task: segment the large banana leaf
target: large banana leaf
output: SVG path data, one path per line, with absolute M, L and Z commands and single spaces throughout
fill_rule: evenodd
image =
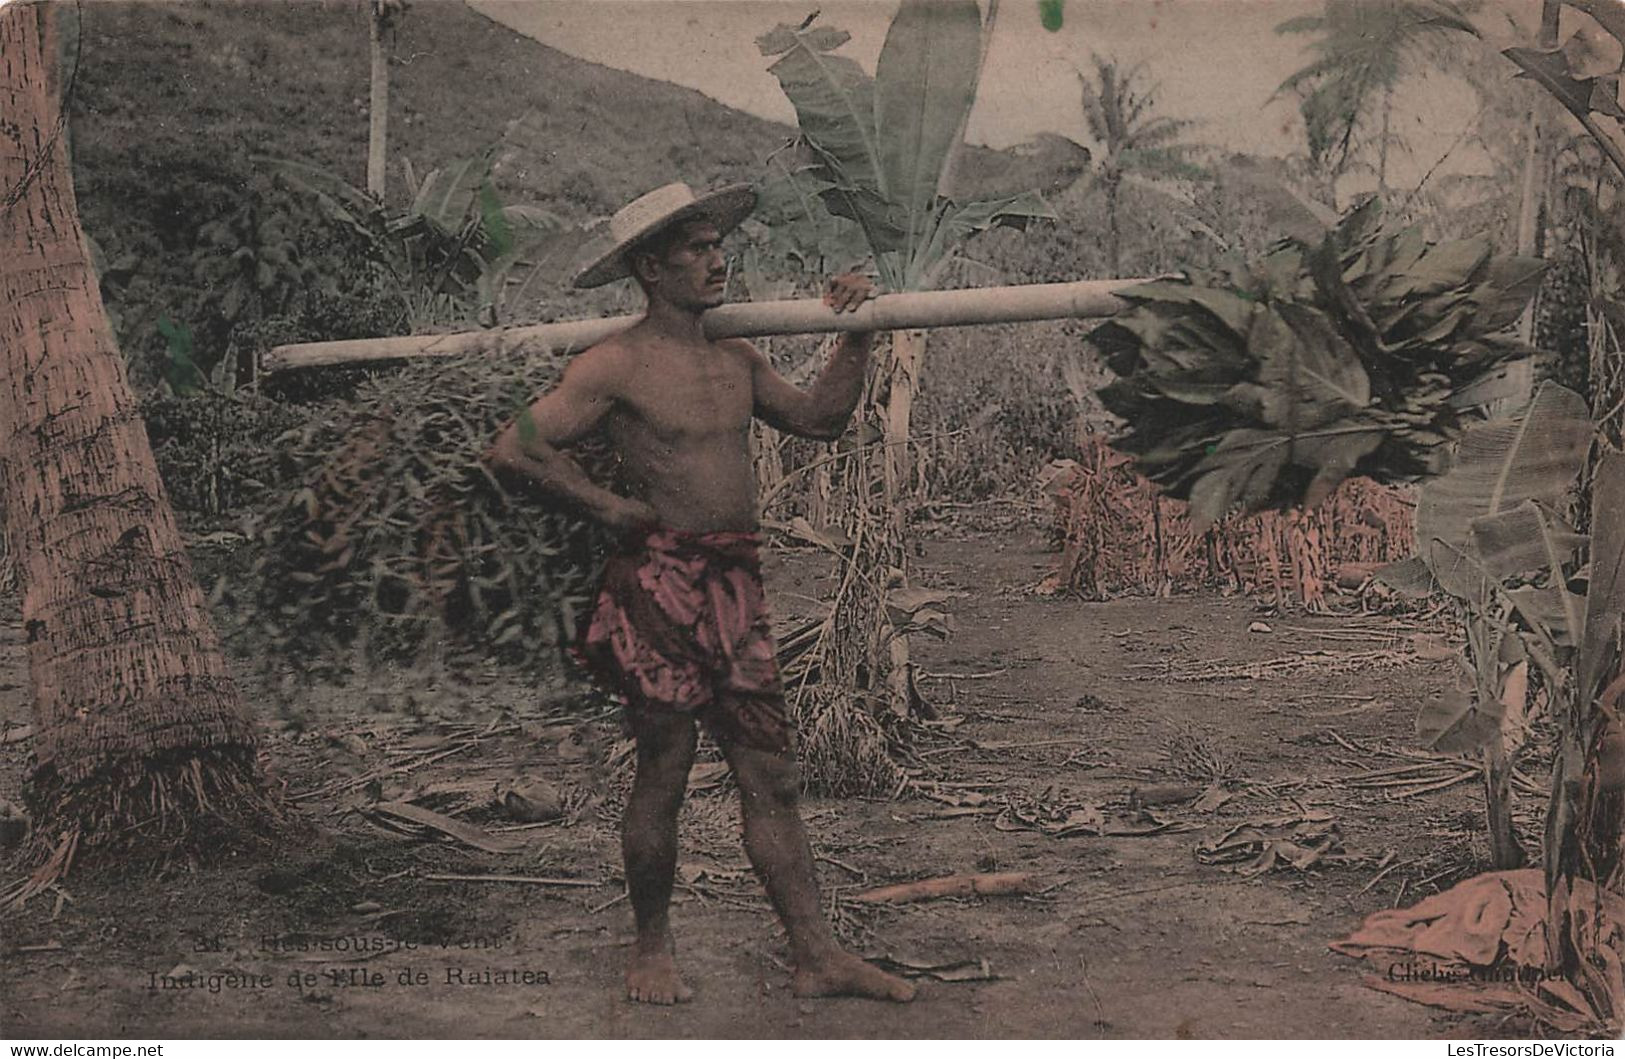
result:
M 1415 723 L 1418 741 L 1426 748 L 1445 754 L 1475 754 L 1501 737 L 1506 710 L 1497 697 L 1478 695 L 1473 688 L 1456 686 L 1425 702 L 1418 712 Z
M 890 27 L 877 63 L 874 86 L 875 126 L 881 173 L 880 187 L 905 216 L 905 246 L 920 246 L 932 224 L 943 173 L 975 97 L 979 68 L 981 18 L 975 0 L 904 0 Z
M 1551 569 L 1554 562 L 1560 566 L 1571 563 L 1587 542 L 1587 537 L 1574 531 L 1532 501 L 1525 501 L 1516 508 L 1474 519 L 1471 525 L 1471 539 L 1481 562 L 1492 576 L 1503 579 Z
M 819 163 L 809 174 L 821 185 L 816 195 L 830 214 L 857 223 L 885 285 L 894 290 L 930 288 L 938 281 L 955 250 L 968 237 L 995 225 L 1023 227 L 1033 219 L 1054 217 L 1040 197 L 1030 193 L 982 202 L 956 203 L 944 197 L 941 184 L 975 97 L 980 68 L 981 16 L 975 0 L 904 0 L 890 28 L 872 81 L 854 61 L 832 53 L 850 38 L 843 32 L 825 27 L 779 25 L 756 41 L 763 55 L 780 57 L 770 67 L 796 111 L 802 138 Z
M 781 167 L 757 184 L 758 205 L 753 217 L 765 232 L 765 249 L 770 256 L 795 262 L 800 269 L 814 275 L 822 275 L 831 270 L 850 267 L 869 255 L 870 249 L 859 226 L 831 212 L 824 203 L 822 196 L 834 186 L 812 167 L 791 168 Z
M 1039 194 L 1029 191 L 1014 196 L 973 202 L 956 206 L 949 210 L 944 219 L 944 228 L 957 239 L 963 239 L 993 227 L 1010 227 L 1022 231 L 1034 220 L 1057 220 L 1057 214 Z
M 929 218 L 922 237 L 904 247 L 906 255 L 899 284 L 903 289 L 914 290 L 934 289 L 938 280 L 952 260 L 954 250 L 969 238 L 989 228 L 1003 226 L 1023 230 L 1034 220 L 1056 218 L 1053 212 L 1037 193 L 1030 192 L 1020 195 L 959 205 L 947 199 L 938 199 L 936 210 Z
M 801 134 L 833 170 L 834 183 L 847 183 L 872 189 L 885 199 L 889 193 L 881 161 L 875 126 L 874 83 L 854 60 L 832 53 L 849 39 L 849 34 L 825 27 L 799 28 L 781 24 L 756 41 L 763 55 L 780 57 L 770 68 L 795 109 Z
M 412 213 L 437 225 L 442 231 L 455 234 L 460 230 L 478 204 L 482 189 L 486 186 L 491 170 L 490 151 L 480 155 L 455 161 L 445 166 L 432 170 L 424 177 L 412 206 Z
M 1522 618 L 1527 630 L 1522 636 L 1522 645 L 1549 680 L 1555 684 L 1562 681 L 1564 668 L 1557 662 L 1559 637 L 1563 632 L 1562 605 L 1550 593 L 1531 588 L 1508 589 L 1484 567 L 1471 547 L 1460 547 L 1440 539 L 1434 539 L 1424 555 L 1427 565 L 1434 573 L 1440 585 L 1453 584 L 1458 588 L 1448 590 L 1467 603 L 1472 620 L 1480 620 L 1497 601 L 1510 605 Z
M 907 242 L 907 220 L 901 209 L 873 189 L 837 181 L 824 191 L 821 197 L 826 209 L 834 216 L 853 221 L 860 227 L 870 248 L 877 254 L 907 253 L 910 248 Z
M 1507 594 L 1530 621 L 1539 621 L 1554 642 L 1567 646 L 1577 643 L 1584 615 L 1584 599 L 1568 591 L 1566 569 L 1587 540 L 1533 501 L 1526 501 L 1513 509 L 1475 519 L 1471 525 L 1471 540 L 1478 559 L 1487 574 L 1503 582 L 1510 577 L 1535 575 L 1546 583 L 1510 589 Z
M 1520 416 L 1486 422 L 1464 430 L 1452 468 L 1424 489 L 1417 508 L 1416 529 L 1420 555 L 1431 556 L 1434 541 L 1442 541 L 1457 549 L 1470 548 L 1473 522 L 1486 516 L 1503 513 L 1532 500 L 1551 508 L 1559 506 L 1582 468 L 1593 435 L 1586 402 L 1571 391 L 1547 382 L 1541 386 L 1527 410 Z M 1456 579 L 1454 569 L 1435 567 L 1434 572 L 1444 590 L 1465 597 L 1472 587 L 1470 580 Z

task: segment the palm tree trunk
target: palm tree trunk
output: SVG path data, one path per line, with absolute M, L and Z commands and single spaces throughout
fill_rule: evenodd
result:
M 0 188 L 10 189 L 0 233 L 0 326 L 10 338 L 0 349 L 0 512 L 18 572 L 37 734 L 30 797 L 35 807 L 35 850 L 48 858 L 42 870 L 11 897 L 27 897 L 67 870 L 79 848 L 131 849 L 201 835 L 200 820 L 230 814 L 232 825 L 264 819 L 269 808 L 258 793 L 254 733 L 227 668 L 164 490 L 102 303 L 77 211 L 59 106 L 50 85 L 55 55 L 53 5 L 19 4 L 0 13 L 0 114 Z M 232 835 L 214 833 L 210 847 Z
M 369 20 L 371 66 L 369 108 L 369 134 L 367 172 L 367 190 L 378 201 L 383 202 L 385 189 L 389 78 L 388 57 L 384 41 L 387 15 L 382 5 L 376 2 L 371 5 L 371 15 Z
M 1108 270 L 1111 276 L 1119 276 L 1122 272 L 1120 257 L 1121 238 L 1118 211 L 1119 186 L 1121 178 L 1119 174 L 1109 174 L 1105 180 L 1105 189 L 1108 218 Z
M 1386 180 L 1386 171 L 1390 140 L 1391 117 L 1393 88 L 1391 84 L 1384 86 L 1382 107 L 1377 181 L 1378 180 L 1378 196 L 1386 200 L 1388 193 L 1388 186 Z

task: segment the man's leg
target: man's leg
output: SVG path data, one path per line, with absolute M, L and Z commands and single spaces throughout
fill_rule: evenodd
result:
M 840 948 L 822 913 L 811 853 L 799 814 L 800 774 L 792 751 L 779 753 L 749 747 L 730 737 L 725 725 L 715 729 L 741 791 L 745 848 L 786 930 L 794 969 L 793 988 L 798 996 L 854 995 L 896 1001 L 911 1001 L 916 990 L 910 983 L 888 974 Z
M 692 715 L 632 710 L 628 712 L 636 741 L 637 761 L 634 784 L 624 812 L 622 840 L 626 880 L 638 933 L 626 974 L 627 994 L 631 1000 L 669 1005 L 690 1000 L 693 994 L 677 972 L 669 923 L 669 906 L 677 857 L 677 820 L 694 754 L 696 731 Z

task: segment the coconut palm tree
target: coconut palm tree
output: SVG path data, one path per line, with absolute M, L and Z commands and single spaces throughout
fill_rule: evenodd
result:
M 1108 266 L 1113 276 L 1122 275 L 1119 200 L 1124 179 L 1135 176 L 1148 179 L 1198 176 L 1202 171 L 1190 160 L 1195 145 L 1180 142 L 1180 137 L 1196 123 L 1187 120 L 1155 115 L 1156 87 L 1146 84 L 1144 64 L 1122 70 L 1114 60 L 1094 55 L 1091 76 L 1079 71 L 1083 110 L 1090 134 L 1099 146 L 1099 182 L 1105 194 L 1108 219 Z
M 47 859 L 39 872 L 10 896 L 26 898 L 66 871 L 76 856 L 99 846 L 155 852 L 201 838 L 215 846 L 239 827 L 262 819 L 253 727 L 229 672 L 164 489 L 105 311 L 77 208 L 56 87 L 56 6 L 17 4 L 0 12 L 0 108 L 11 125 L 11 149 L 0 150 L 0 326 L 10 338 L 0 347 L 0 510 L 20 586 L 37 736 L 31 800 L 37 809 L 35 848 Z M 225 817 L 225 827 L 200 828 L 200 822 Z
M 1397 139 L 1390 126 L 1395 87 L 1416 72 L 1421 62 L 1443 62 L 1446 58 L 1445 46 L 1456 31 L 1478 36 L 1468 16 L 1478 5 L 1477 0 L 1327 0 L 1322 14 L 1291 19 L 1275 27 L 1278 34 L 1317 34 L 1311 48 L 1317 57 L 1282 83 L 1277 93 L 1298 93 L 1312 160 L 1335 184 L 1365 143 L 1374 143 L 1377 149 L 1376 172 L 1379 194 L 1386 194 L 1389 148 Z M 1374 105 L 1377 130 L 1368 129 Z

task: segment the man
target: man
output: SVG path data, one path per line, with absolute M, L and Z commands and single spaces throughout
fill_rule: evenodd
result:
M 591 287 L 631 275 L 647 295 L 647 313 L 639 323 L 575 357 L 556 387 L 532 404 L 523 438 L 517 421 L 500 433 L 488 456 L 493 464 L 520 472 L 614 533 L 624 547 L 607 562 L 598 601 L 585 627 L 580 650 L 590 669 L 622 697 L 637 746 L 636 778 L 623 818 L 623 855 L 638 937 L 625 977 L 630 999 L 664 1005 L 692 999 L 676 968 L 667 913 L 677 856 L 677 822 L 695 749 L 697 720 L 705 723 L 727 758 L 741 790 L 745 848 L 788 934 L 795 993 L 805 996 L 854 995 L 907 1002 L 915 989 L 839 948 L 822 914 L 811 855 L 798 813 L 799 777 L 760 574 L 755 485 L 747 438 L 753 416 L 789 433 L 826 440 L 839 437 L 860 399 L 870 347 L 869 334 L 845 334 L 809 391 L 793 387 L 745 340 L 710 341 L 702 332 L 702 314 L 723 302 L 727 274 L 720 240 L 755 207 L 754 191 L 735 186 L 699 198 L 683 183 L 646 194 L 615 215 L 609 226 L 616 246 L 576 276 L 576 286 Z M 601 426 L 617 449 L 634 496 L 620 496 L 591 481 L 561 449 Z M 837 311 L 855 310 L 875 293 L 867 278 L 846 274 L 831 281 L 824 301 Z

